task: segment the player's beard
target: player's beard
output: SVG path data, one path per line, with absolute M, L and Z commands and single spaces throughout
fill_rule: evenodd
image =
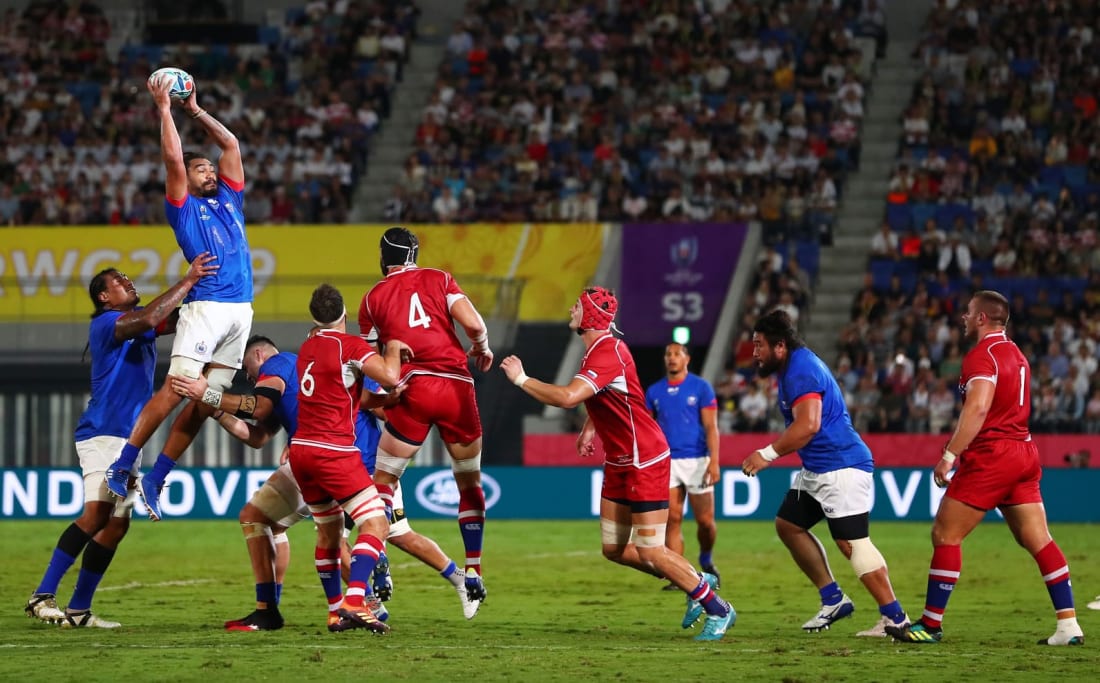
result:
M 781 362 L 773 356 L 767 361 L 761 360 L 757 361 L 758 373 L 759 377 L 768 377 L 770 376 L 780 369 Z

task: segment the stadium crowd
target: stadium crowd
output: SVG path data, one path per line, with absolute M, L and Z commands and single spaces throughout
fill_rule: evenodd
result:
M 390 96 L 408 56 L 419 12 L 412 0 L 378 0 L 371 2 L 312 2 L 287 11 L 283 25 L 262 27 L 254 45 L 152 45 L 127 43 L 109 52 L 112 25 L 103 7 L 90 1 L 33 0 L 21 14 L 8 8 L 0 21 L 0 112 L 0 225 L 164 224 L 163 187 L 156 113 L 144 84 L 150 72 L 168 63 L 193 74 L 202 106 L 216 112 L 241 140 L 250 184 L 246 215 L 251 224 L 345 222 L 355 184 L 366 167 L 369 141 L 389 113 Z M 182 132 L 186 146 L 193 123 L 184 120 Z
M 885 19 L 875 2 L 661 2 L 586 3 L 582 1 L 526 3 L 472 0 L 450 38 L 431 102 L 425 107 L 404 172 L 385 213 L 390 220 L 426 221 L 523 220 L 710 221 L 763 220 L 774 239 L 817 239 L 818 231 L 828 232 L 845 173 L 858 163 L 866 65 L 873 56 L 856 48 L 855 33 L 884 37 Z
M 1067 3 L 938 3 L 930 14 L 914 58 L 924 67 L 903 117 L 903 133 L 880 232 L 872 239 L 865 285 L 853 296 L 850 321 L 834 349 L 819 350 L 840 379 L 858 430 L 944 432 L 962 406 L 956 386 L 964 351 L 958 319 L 972 291 L 988 288 L 1003 292 L 1013 304 L 1008 332 L 1032 362 L 1032 429 L 1036 432 L 1100 432 L 1100 242 L 1097 237 L 1100 209 L 1096 60 L 1100 55 L 1100 42 L 1094 41 L 1095 6 L 1087 11 Z M 733 426 L 762 426 L 752 391 L 745 394 L 748 355 L 743 331 L 724 390 L 740 407 L 726 419 Z M 773 288 L 778 276 L 767 278 Z

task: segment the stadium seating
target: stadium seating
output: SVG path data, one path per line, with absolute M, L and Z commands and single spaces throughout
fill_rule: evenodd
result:
M 1100 311 L 1096 285 L 1100 264 L 1097 235 L 1100 184 L 1091 143 L 1097 130 L 1095 83 L 1078 66 L 1095 58 L 1100 45 L 1068 15 L 1050 13 L 1026 2 L 991 10 L 986 6 L 961 4 L 949 13 L 933 12 L 915 56 L 927 70 L 915 85 L 908 112 L 928 111 L 928 144 L 902 137 L 897 165 L 928 172 L 939 191 L 933 196 L 892 195 L 885 209 L 885 220 L 894 232 L 919 231 L 931 258 L 871 258 L 867 289 L 856 294 L 853 319 L 837 345 L 861 375 L 873 371 L 885 404 L 892 397 L 886 374 L 899 355 L 920 392 L 932 391 L 937 378 L 951 379 L 959 371 L 951 353 L 958 314 L 972 290 L 992 288 L 1012 301 L 1011 335 L 1032 361 L 1032 430 L 1078 432 L 1093 428 L 1085 418 L 1100 409 L 1100 376 L 1095 370 L 1100 344 Z M 896 416 L 880 410 L 870 422 L 871 429 L 928 424 L 910 420 L 913 402 L 896 399 Z M 1031 38 L 1045 70 L 1033 72 L 1026 60 L 1014 59 L 1021 44 L 1011 31 L 1033 25 L 1038 33 Z M 969 249 L 965 259 L 947 250 L 955 238 Z M 1005 250 L 994 248 L 998 239 L 1005 240 Z M 901 288 L 890 290 L 896 275 Z M 906 177 L 898 174 L 893 187 Z
M 67 3 L 34 1 L 20 15 L 10 11 L 0 31 L 0 56 L 7 67 L 0 98 L 8 113 L 2 135 L 4 153 L 0 158 L 0 224 L 154 224 L 163 222 L 163 179 L 155 114 L 144 85 L 149 72 L 168 63 L 188 70 L 195 77 L 202 106 L 215 113 L 240 139 L 250 184 L 246 216 L 253 224 L 345 222 L 355 185 L 366 167 L 369 140 L 389 111 L 389 99 L 408 54 L 382 48 L 363 36 L 376 36 L 380 27 L 395 27 L 406 39 L 415 36 L 418 11 L 411 0 L 379 0 L 369 3 L 335 3 L 344 16 L 332 15 L 321 2 L 267 13 L 269 24 L 259 27 L 254 44 L 161 45 L 143 43 L 136 13 L 82 1 L 76 18 L 67 15 Z M 185 145 L 202 148 L 208 143 L 185 116 L 178 119 Z M 30 67 L 42 62 L 43 45 L 55 56 L 60 70 Z

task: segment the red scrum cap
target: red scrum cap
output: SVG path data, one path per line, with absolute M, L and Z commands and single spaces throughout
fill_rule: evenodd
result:
M 595 286 L 584 289 L 579 298 L 582 310 L 582 316 L 579 330 L 605 330 L 611 328 L 618 309 L 618 300 L 612 292 L 602 287 Z

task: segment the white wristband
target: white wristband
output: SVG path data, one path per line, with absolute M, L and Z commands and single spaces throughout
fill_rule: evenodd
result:
M 527 374 L 521 371 L 521 372 L 513 381 L 514 384 L 519 387 L 522 387 L 527 380 L 530 379 Z
M 765 447 L 758 450 L 764 460 L 771 462 L 775 460 L 780 456 L 770 443 L 769 445 Z
M 480 352 L 484 352 L 489 348 L 488 341 L 488 333 L 486 331 L 471 340 L 474 348 Z
M 219 407 L 222 398 L 222 394 L 223 393 L 209 388 L 205 390 L 201 401 L 216 408 Z
M 945 448 L 941 459 L 949 464 L 953 464 L 957 458 L 956 454 L 950 451 Z

